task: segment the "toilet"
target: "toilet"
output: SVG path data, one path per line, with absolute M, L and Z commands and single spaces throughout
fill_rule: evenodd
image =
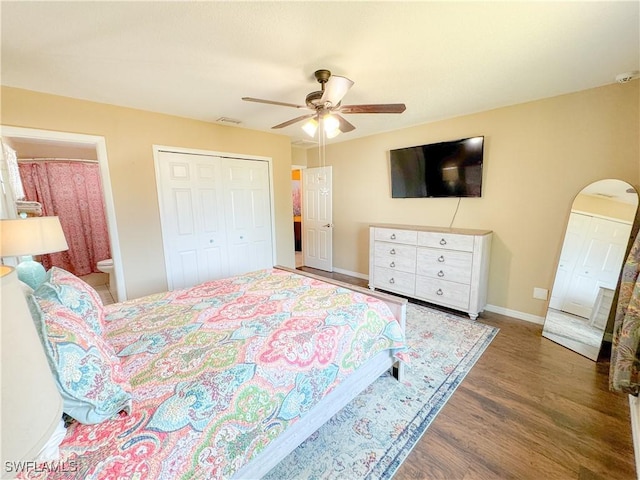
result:
M 118 302 L 117 288 L 116 279 L 114 271 L 113 259 L 106 259 L 101 261 L 97 262 L 97 269 L 102 272 L 108 274 L 108 287 L 109 291 L 115 302 Z

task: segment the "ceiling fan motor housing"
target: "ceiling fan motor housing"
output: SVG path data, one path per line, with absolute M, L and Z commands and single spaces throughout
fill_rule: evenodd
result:
M 323 91 L 316 91 L 311 93 L 306 96 L 306 105 L 310 108 L 315 109 L 323 105 L 320 102 L 321 99 L 323 95 Z
M 319 83 L 323 84 L 327 82 L 331 75 L 330 71 L 325 69 L 322 69 L 315 71 L 314 75 L 316 79 Z

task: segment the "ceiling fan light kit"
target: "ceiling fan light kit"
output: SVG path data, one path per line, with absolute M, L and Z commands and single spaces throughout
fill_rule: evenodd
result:
M 323 134 L 328 138 L 333 138 L 340 133 L 346 133 L 355 129 L 356 127 L 339 114 L 348 114 L 401 113 L 405 111 L 406 107 L 403 103 L 388 104 L 341 105 L 342 99 L 353 85 L 353 81 L 343 76 L 331 75 L 330 70 L 320 69 L 314 73 L 316 79 L 321 86 L 321 90 L 312 92 L 305 97 L 305 105 L 299 105 L 283 102 L 247 97 L 243 97 L 242 100 L 273 105 L 297 108 L 305 108 L 313 111 L 314 113 L 303 115 L 271 127 L 275 129 L 283 128 L 307 119 L 302 128 L 308 134 L 313 137 L 322 123 Z
M 319 124 L 318 125 L 318 121 L 314 118 L 310 118 L 302 127 L 302 128 L 310 137 L 314 137 Z

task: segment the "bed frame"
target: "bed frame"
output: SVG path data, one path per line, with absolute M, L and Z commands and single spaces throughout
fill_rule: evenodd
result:
M 404 365 L 395 359 L 389 351 L 384 351 L 379 353 L 362 366 L 353 374 L 346 379 L 309 411 L 305 415 L 303 419 L 290 426 L 272 442 L 255 458 L 236 472 L 232 478 L 237 479 L 257 479 L 265 475 L 276 465 L 313 433 L 379 377 L 388 370 L 392 370 L 394 375 L 400 382 L 403 378 L 404 372 Z M 406 308 L 407 303 L 406 299 L 352 285 L 329 278 L 316 275 L 310 273 L 276 265 L 276 268 L 333 284 L 380 299 L 388 305 L 392 313 L 400 324 L 403 332 L 405 331 Z

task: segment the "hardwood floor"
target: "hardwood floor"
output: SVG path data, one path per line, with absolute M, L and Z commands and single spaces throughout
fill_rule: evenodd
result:
M 542 326 L 485 311 L 477 321 L 498 327 L 499 333 L 438 415 L 394 476 L 394 480 L 423 479 L 469 480 L 474 479 L 561 479 L 599 480 L 610 479 L 636 479 L 629 413 L 628 397 L 608 391 L 609 363 L 591 361 L 541 336 Z M 302 267 L 302 269 L 362 286 L 367 286 L 366 280 Z

